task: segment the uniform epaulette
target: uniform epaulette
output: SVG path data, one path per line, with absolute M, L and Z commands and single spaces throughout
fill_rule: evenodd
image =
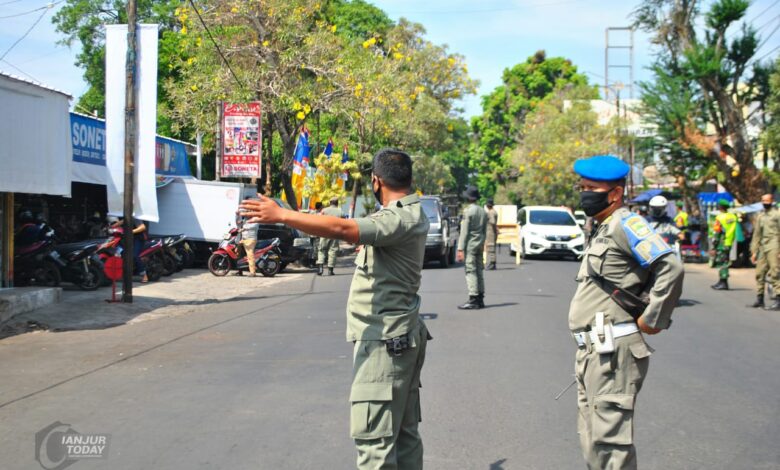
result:
M 665 242 L 661 236 L 656 233 L 640 215 L 631 213 L 625 216 L 621 219 L 620 224 L 627 236 L 634 257 L 640 264 L 643 268 L 647 268 L 656 260 L 660 257 L 673 251 L 671 247 Z

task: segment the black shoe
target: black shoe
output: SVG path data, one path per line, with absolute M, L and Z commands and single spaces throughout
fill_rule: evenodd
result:
M 497 268 L 495 264 L 489 264 L 486 268 L 486 270 L 496 270 Z
M 317 267 L 317 275 L 320 276 L 323 274 L 323 266 L 318 264 Z
M 334 268 L 330 267 L 328 269 L 328 274 L 329 276 L 333 276 L 334 274 Z
M 477 296 L 469 296 L 469 300 L 465 303 L 462 305 L 458 306 L 458 309 L 466 310 L 473 309 L 479 309 L 481 308 Z
M 481 294 L 477 296 L 477 302 L 480 309 L 483 308 L 485 308 L 484 299 L 484 294 Z
M 776 296 L 773 301 L 773 303 L 766 309 L 769 310 L 776 311 L 780 311 L 780 296 Z
M 728 281 L 724 279 L 720 279 L 719 282 L 711 286 L 712 289 L 717 290 L 729 290 Z
M 763 308 L 764 306 L 764 296 L 762 295 L 758 295 L 755 302 L 753 304 L 749 305 L 749 307 L 756 308 Z

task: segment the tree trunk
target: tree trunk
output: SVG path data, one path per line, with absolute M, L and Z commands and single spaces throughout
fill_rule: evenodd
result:
M 279 133 L 282 142 L 283 156 L 283 162 L 280 170 L 283 190 L 288 203 L 294 210 L 298 210 L 297 198 L 292 183 L 291 179 L 296 142 L 295 127 L 288 118 L 280 113 L 274 113 L 273 118 L 274 126 Z

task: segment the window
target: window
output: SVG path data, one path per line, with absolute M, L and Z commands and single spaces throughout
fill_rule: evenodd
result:
M 434 199 L 421 199 L 422 208 L 425 214 L 428 218 L 430 222 L 435 223 L 439 223 L 439 218 L 438 201 Z
M 575 219 L 567 212 L 563 211 L 541 210 L 532 210 L 530 213 L 530 223 L 538 225 L 570 226 L 575 226 L 576 224 Z

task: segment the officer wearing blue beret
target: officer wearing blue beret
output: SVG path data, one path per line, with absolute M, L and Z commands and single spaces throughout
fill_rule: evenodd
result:
M 590 469 L 637 469 L 637 459 L 633 439 L 633 410 L 647 371 L 652 350 L 645 342 L 642 333 L 655 334 L 670 326 L 672 312 L 681 294 L 683 282 L 683 269 L 672 250 L 642 217 L 629 211 L 624 205 L 623 196 L 629 166 L 616 157 L 606 155 L 577 160 L 573 169 L 581 178 L 578 184 L 582 209 L 596 224 L 576 279 L 579 284 L 570 305 L 569 326 L 578 348 L 575 360 L 576 380 L 578 391 L 578 429 L 583 455 Z

